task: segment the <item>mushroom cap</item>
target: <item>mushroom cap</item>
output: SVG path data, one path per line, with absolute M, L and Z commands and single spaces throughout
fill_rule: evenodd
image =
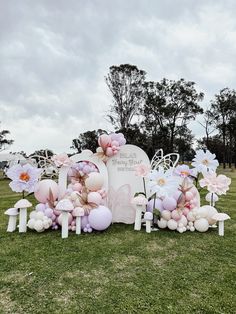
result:
M 230 219 L 230 218 L 227 214 L 223 213 L 216 213 L 216 214 L 212 216 L 212 220 L 213 219 L 217 221 L 222 221 Z
M 140 205 L 147 205 L 148 201 L 146 197 L 143 195 L 139 195 L 135 197 L 134 197 L 131 202 L 133 204 L 142 206 Z
M 6 215 L 13 216 L 17 216 L 18 214 L 18 209 L 16 208 L 10 208 L 6 210 L 4 214 Z
M 150 222 L 153 218 L 153 213 L 149 212 L 146 212 L 144 216 L 145 221 L 146 220 L 150 220 Z
M 56 206 L 56 210 L 63 211 L 72 211 L 74 208 L 73 203 L 69 200 L 67 199 L 63 199 L 59 201 Z
M 72 215 L 76 217 L 80 217 L 84 216 L 85 212 L 84 214 L 84 209 L 81 207 L 78 207 L 74 208 L 74 209 L 72 213 Z
M 25 208 L 32 207 L 32 204 L 26 199 L 22 199 L 18 201 L 17 201 L 15 205 L 13 206 L 16 208 L 20 208 L 18 209 L 22 208 Z

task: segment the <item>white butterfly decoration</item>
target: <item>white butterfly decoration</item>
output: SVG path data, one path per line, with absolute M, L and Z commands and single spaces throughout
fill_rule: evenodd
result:
M 110 187 L 108 194 L 108 206 L 110 210 L 111 208 L 112 214 L 113 219 L 112 217 L 113 222 L 120 222 L 128 224 L 131 224 L 135 222 L 136 207 L 130 203 L 133 196 L 131 194 L 131 188 L 129 184 L 126 184 L 121 186 L 116 190 L 115 191 L 113 187 Z
M 41 177 L 45 177 L 48 178 L 53 179 L 57 178 L 59 171 L 57 167 L 55 165 L 50 156 L 48 156 L 48 152 L 46 150 L 45 152 L 45 156 L 37 155 L 36 154 L 31 156 L 28 158 L 28 162 L 33 165 L 35 166 L 36 163 L 37 167 L 43 169 L 42 174 L 41 172 Z M 36 161 L 37 159 L 37 163 Z
M 176 167 L 177 164 L 179 160 L 179 156 L 180 157 L 178 153 L 171 153 L 164 156 L 163 151 L 162 149 L 158 149 L 151 161 L 151 169 L 156 170 L 160 169 L 159 168 L 159 167 L 163 167 L 165 171 L 166 170 Z

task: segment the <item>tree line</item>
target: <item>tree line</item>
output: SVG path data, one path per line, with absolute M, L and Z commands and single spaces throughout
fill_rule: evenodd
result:
M 112 97 L 112 102 L 109 110 L 106 114 L 106 118 L 111 124 L 112 131 L 121 132 L 125 135 L 128 143 L 136 145 L 140 147 L 147 152 L 148 155 L 151 159 L 157 149 L 162 148 L 165 153 L 175 152 L 179 153 L 182 161 L 188 161 L 192 159 L 194 154 L 193 146 L 195 138 L 188 123 L 194 120 L 199 120 L 199 115 L 203 115 L 203 122 L 199 122 L 205 131 L 205 136 L 197 141 L 198 148 L 208 149 L 216 154 L 218 160 L 226 167 L 227 164 L 236 166 L 236 93 L 234 89 L 224 88 L 218 92 L 210 102 L 205 111 L 200 104 L 204 98 L 204 93 L 197 91 L 195 82 L 186 80 L 182 78 L 178 80 L 171 80 L 164 78 L 159 81 L 148 81 L 146 78 L 146 72 L 134 65 L 126 64 L 122 64 L 118 66 L 111 66 L 105 80 Z M 97 145 L 97 140 L 98 136 L 108 131 L 99 129 L 82 133 L 72 140 L 72 147 L 76 152 L 80 152 L 84 149 L 90 149 L 95 152 Z M 4 130 L 0 132 L 0 149 L 6 145 L 12 144 L 12 140 L 5 138 L 9 135 L 9 131 Z

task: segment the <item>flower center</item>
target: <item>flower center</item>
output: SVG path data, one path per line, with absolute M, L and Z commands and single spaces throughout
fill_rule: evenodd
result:
M 162 177 L 161 179 L 157 180 L 158 185 L 162 186 L 165 185 L 165 181 Z
M 209 165 L 209 161 L 206 159 L 205 158 L 202 162 L 203 165 L 208 166 Z
M 190 175 L 189 174 L 189 172 L 187 171 L 181 171 L 181 175 L 186 176 Z
M 30 177 L 27 172 L 24 172 L 20 174 L 19 179 L 23 181 L 27 181 L 25 182 L 29 181 Z

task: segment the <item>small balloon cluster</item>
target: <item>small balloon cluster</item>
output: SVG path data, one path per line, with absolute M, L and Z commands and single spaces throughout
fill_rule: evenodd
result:
M 218 211 L 213 207 L 207 205 L 200 207 L 200 198 L 199 193 L 195 186 L 188 181 L 188 183 L 185 181 L 180 188 L 173 193 L 173 196 L 167 196 L 163 198 L 154 199 L 150 200 L 147 206 L 147 211 L 153 211 L 153 208 L 157 208 L 160 213 L 157 222 L 158 227 L 162 229 L 167 228 L 171 230 L 177 230 L 180 234 L 188 230 L 192 231 L 192 232 L 196 230 L 200 232 L 204 232 L 207 231 L 210 225 L 214 225 L 217 221 L 212 218 Z
M 52 225 L 56 217 L 53 212 L 53 209 L 50 208 L 48 204 L 43 204 L 41 203 L 36 205 L 35 210 L 30 213 L 30 218 L 28 222 L 28 227 L 33 230 L 35 230 L 38 232 L 42 232 L 47 229 L 49 229 Z
M 103 134 L 98 138 L 98 142 L 99 146 L 97 149 L 97 155 L 101 157 L 105 161 L 110 157 L 111 157 L 117 154 L 120 149 L 120 147 L 126 144 L 126 140 L 123 134 L 121 133 L 113 133 L 109 134 Z

